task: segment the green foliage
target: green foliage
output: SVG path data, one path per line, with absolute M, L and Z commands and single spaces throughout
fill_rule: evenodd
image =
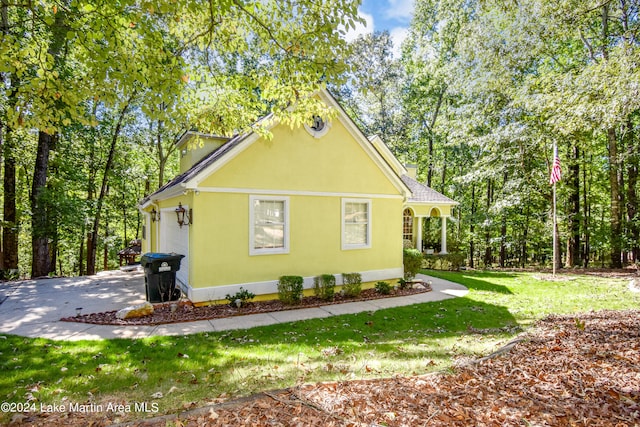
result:
M 325 274 L 318 276 L 314 277 L 314 294 L 318 297 L 324 300 L 328 301 L 333 300 L 334 296 L 336 283 L 336 279 L 334 275 L 330 274 Z
M 255 2 L 234 2 L 215 0 L 206 3 L 173 1 L 137 4 L 107 0 L 99 3 L 82 0 L 66 3 L 47 0 L 32 4 L 2 3 L 0 66 L 3 84 L 0 90 L 0 140 L 6 141 L 2 150 L 12 150 L 13 157 L 0 152 L 0 158 L 14 158 L 19 175 L 16 184 L 17 220 L 15 226 L 19 233 L 19 262 L 21 271 L 30 271 L 31 235 L 40 235 L 52 246 L 45 253 L 56 256 L 55 274 L 84 274 L 87 249 L 80 250 L 93 218 L 98 222 L 97 253 L 106 253 L 105 260 L 96 260 L 96 265 L 117 268 L 117 251 L 142 234 L 143 219 L 135 207 L 138 201 L 175 176 L 177 159 L 173 138 L 188 128 L 223 135 L 249 129 L 257 119 L 271 112 L 283 123 L 298 127 L 314 115 L 329 117 L 335 114 L 311 95 L 346 69 L 344 58 L 348 49 L 340 34 L 359 23 L 357 3 L 346 0 L 298 1 L 294 8 L 283 7 L 278 0 Z M 48 147 L 50 167 L 34 167 L 38 131 L 54 136 L 55 146 Z M 34 211 L 29 197 L 36 168 L 47 180 L 32 194 L 43 194 Z M 41 218 L 46 210 L 47 226 L 30 228 L 29 217 Z M 110 157 L 108 146 L 117 130 L 111 167 L 104 167 Z M 115 117 L 128 105 L 121 129 L 117 127 Z M 267 123 L 255 130 L 268 137 Z M 12 191 L 4 187 L 3 198 Z M 110 190 L 100 197 L 102 187 Z
M 404 278 L 409 281 L 413 279 L 418 272 L 422 267 L 423 255 L 419 250 L 415 249 L 403 249 Z
M 362 290 L 361 286 L 362 280 L 360 273 L 342 273 L 343 286 L 342 290 L 346 296 L 354 297 L 359 296 Z
M 292 305 L 300 303 L 303 295 L 303 285 L 304 279 L 300 276 L 281 276 L 277 285 L 278 289 L 278 294 L 279 300 L 288 305 Z
M 400 278 L 398 281 L 398 285 L 399 289 L 403 290 L 407 289 L 411 287 L 411 282 L 404 279 L 405 278 Z
M 247 290 L 240 286 L 240 290 L 234 294 L 226 294 L 225 299 L 229 301 L 231 305 L 235 305 L 238 300 L 240 301 L 240 306 L 244 306 L 248 302 L 254 298 L 255 298 L 255 294 Z
M 458 271 L 465 263 L 465 258 L 463 254 L 457 252 L 453 252 L 445 255 L 424 255 L 425 264 L 424 262 L 425 268 L 431 269 L 448 270 Z
M 388 295 L 392 292 L 392 288 L 389 282 L 383 281 L 378 281 L 375 285 L 375 291 L 379 293 L 384 295 Z

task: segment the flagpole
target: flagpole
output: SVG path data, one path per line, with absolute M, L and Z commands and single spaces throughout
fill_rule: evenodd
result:
M 556 184 L 554 181 L 553 186 L 553 258 L 552 262 L 553 266 L 553 272 L 552 274 L 554 278 L 556 274 L 556 264 L 557 256 L 556 258 L 557 244 L 557 234 L 556 203 Z
M 553 278 L 556 274 L 557 252 L 557 219 L 556 188 L 556 184 L 561 178 L 562 173 L 561 169 L 560 162 L 558 155 L 557 145 L 554 140 L 553 147 L 553 161 L 550 178 L 550 182 L 553 186 L 553 257 L 552 264 Z

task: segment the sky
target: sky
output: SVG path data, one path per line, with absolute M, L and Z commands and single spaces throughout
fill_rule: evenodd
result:
M 394 44 L 394 55 L 398 58 L 402 41 L 406 38 L 413 13 L 414 7 L 414 0 L 363 0 L 359 10 L 359 15 L 366 20 L 366 25 L 359 25 L 355 30 L 351 30 L 347 35 L 347 39 L 351 41 L 361 34 L 371 33 L 375 31 L 380 31 L 389 30 Z

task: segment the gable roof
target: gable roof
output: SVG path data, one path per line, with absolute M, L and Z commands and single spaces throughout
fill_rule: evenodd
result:
M 407 175 L 403 175 L 401 179 L 411 191 L 412 194 L 408 201 L 414 203 L 446 204 L 447 205 L 458 205 L 459 203 L 454 201 L 446 196 L 419 182 Z
M 379 137 L 367 138 L 355 123 L 349 117 L 332 95 L 326 90 L 321 90 L 319 94 L 322 100 L 338 111 L 337 119 L 349 130 L 365 151 L 387 177 L 410 202 L 426 202 L 440 204 L 459 204 L 447 197 L 405 175 L 406 170 L 395 157 Z M 139 204 L 141 208 L 147 207 L 153 200 L 170 198 L 188 189 L 196 189 L 197 185 L 261 137 L 255 131 L 235 135 L 222 145 L 206 155 L 189 169 L 164 185 L 150 195 L 141 200 Z M 181 137 L 179 142 L 184 143 L 191 133 L 187 132 Z M 274 115 L 270 114 L 257 122 L 271 120 Z M 274 127 L 277 123 L 274 120 L 269 127 Z
M 167 197 L 171 197 L 174 193 L 170 190 L 176 189 L 181 190 L 186 188 L 188 182 L 197 177 L 201 172 L 224 156 L 228 152 L 239 145 L 243 141 L 251 134 L 243 134 L 232 137 L 229 141 L 217 148 L 197 162 L 189 169 L 168 182 L 153 193 L 141 200 L 139 205 L 144 208 L 154 197 L 167 192 Z

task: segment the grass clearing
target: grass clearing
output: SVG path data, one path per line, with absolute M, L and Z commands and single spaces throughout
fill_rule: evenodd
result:
M 146 402 L 160 414 L 177 412 L 189 407 L 303 383 L 422 374 L 449 368 L 457 357 L 474 357 L 489 353 L 547 314 L 566 314 L 603 309 L 640 309 L 640 295 L 627 290 L 628 280 L 581 276 L 561 281 L 541 281 L 531 273 L 474 272 L 453 273 L 429 271 L 428 274 L 463 284 L 471 290 L 467 297 L 438 302 L 243 330 L 174 337 L 155 337 L 146 339 L 64 342 L 9 336 L 0 339 L 0 400 L 6 402 L 44 404 L 129 404 Z M 133 411 L 119 415 L 121 421 L 153 415 Z M 10 419 L 11 414 L 5 413 L 0 422 Z

